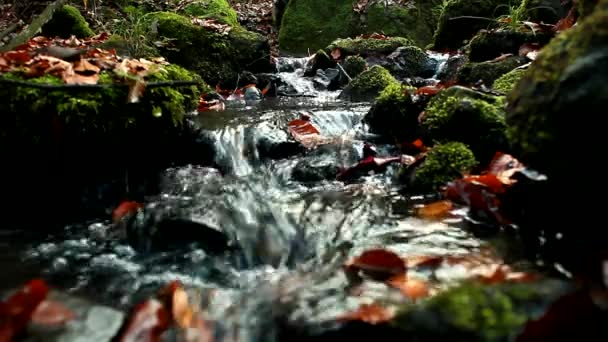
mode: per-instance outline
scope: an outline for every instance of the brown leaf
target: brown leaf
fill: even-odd
[[[395,275],[406,274],[407,268],[405,261],[395,253],[384,249],[372,249],[364,252],[359,256],[350,261],[345,264],[345,272],[354,272],[361,271],[375,279],[383,281]]]
[[[143,95],[146,87],[146,85],[145,81],[144,81],[140,79],[136,80],[130,80],[129,85],[129,89],[127,103],[137,103]]]
[[[218,22],[214,19],[208,19],[192,18],[192,24],[200,26],[206,28],[206,29],[214,31],[223,35],[227,35],[231,30],[232,28],[230,25],[224,24]]]
[[[535,60],[537,56],[540,49],[540,45],[537,43],[524,43],[519,49],[518,55],[522,57],[526,57],[531,60]]]
[[[182,287],[178,287],[173,293],[172,300],[172,313],[174,321],[182,328],[190,327],[193,321],[193,317],[194,311],[190,305],[187,292]]]
[[[64,75],[63,79],[66,84],[97,84],[99,79],[99,75],[97,74],[93,74],[88,76],[82,75],[75,73],[74,73],[70,75]]]
[[[411,278],[404,274],[402,274],[390,278],[387,282],[388,285],[394,288],[399,289],[404,296],[413,300],[429,297],[430,293],[429,285],[425,281]]]
[[[153,299],[149,299],[135,306],[128,318],[124,327],[118,341],[123,342],[136,342],[143,341],[158,342],[162,333],[168,329],[170,325],[170,313],[165,309],[160,301]]]
[[[554,31],[558,32],[566,30],[570,28],[576,23],[576,19],[578,15],[577,10],[577,6],[572,6],[567,16],[561,19],[556,23],[554,27]]]
[[[100,68],[92,64],[86,60],[82,59],[74,63],[74,65],[73,69],[75,72],[84,76],[89,76],[94,74],[98,74],[100,72]]]
[[[295,140],[299,142],[305,147],[309,149],[316,147],[320,144],[324,143],[326,138],[321,137],[319,130],[313,125],[308,116],[304,116],[300,119],[293,120],[288,123],[288,129],[290,133]]]
[[[330,54],[333,60],[337,60],[341,59],[342,55],[342,52],[340,48],[334,48],[331,52]]]
[[[340,322],[359,321],[375,325],[375,324],[384,323],[390,321],[394,317],[395,313],[394,311],[380,306],[376,304],[362,304],[356,311],[348,313],[344,315],[337,317],[336,320]]]
[[[448,200],[444,200],[426,204],[420,207],[415,210],[417,216],[421,218],[433,220],[440,220],[445,218],[449,216],[450,212],[453,208],[453,203]]]

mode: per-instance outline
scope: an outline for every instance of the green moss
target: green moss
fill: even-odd
[[[474,84],[481,81],[488,86],[501,76],[505,74],[519,66],[523,65],[527,61],[523,58],[519,57],[509,57],[505,59],[497,62],[467,63],[461,68],[458,74],[458,80],[460,84]]]
[[[503,54],[510,53],[514,55],[518,55],[520,47],[526,43],[535,43],[542,47],[548,43],[553,36],[553,33],[533,32],[520,32],[499,30],[501,31],[481,31],[473,37],[467,47],[467,54],[471,62],[481,62],[491,60]]]
[[[357,55],[363,56],[363,57],[374,54],[379,54],[386,55],[392,53],[399,47],[413,45],[407,38],[399,37],[392,37],[387,39],[375,39],[371,38],[367,39],[361,38],[354,38],[339,39],[334,41],[324,49],[329,52],[336,48],[340,49],[342,53],[342,56]]]
[[[53,37],[58,36],[62,38],[69,38],[72,34],[78,38],[86,38],[94,35],[94,33],[89,26],[85,19],[80,13],[78,9],[69,5],[65,5],[56,11],[50,21],[45,24],[42,28],[42,34],[46,36]]]
[[[174,13],[162,12],[156,12],[146,15],[146,19],[150,24],[155,23],[160,36],[174,41],[170,48],[160,48],[161,53],[172,63],[180,65],[201,75],[205,81],[214,84],[221,80],[234,79],[239,72],[246,70],[253,72],[268,72],[271,68],[269,57],[269,46],[267,40],[259,34],[247,31],[240,27],[233,27],[227,36],[192,24],[189,18]]]
[[[209,19],[213,18],[220,22],[234,26],[239,26],[237,15],[234,10],[226,0],[198,0],[182,8],[184,9],[179,13],[184,13],[191,16],[195,16],[201,18]]]
[[[589,146],[598,147],[603,144],[603,134],[599,128],[604,126],[594,123],[597,118],[603,116],[608,99],[606,97],[607,91],[605,60],[597,60],[597,56],[602,56],[608,43],[608,1],[600,0],[592,14],[578,22],[577,26],[562,33],[552,40],[542,51],[515,88],[508,96],[507,122],[509,123],[509,135],[513,142],[514,151],[524,162],[549,176],[567,178],[567,174],[574,171],[570,168],[565,168],[562,161],[563,151],[571,146],[571,142],[580,139]],[[584,149],[591,159],[596,153],[604,153],[596,148]],[[585,116],[572,120],[572,113],[583,113]]]
[[[355,22],[355,17],[352,10],[352,0],[337,0],[333,1],[319,0],[297,0],[295,1],[290,1],[284,13],[279,34],[279,47],[282,51],[296,53],[304,53],[322,48],[334,40],[339,37],[348,37],[356,34],[357,29],[353,23]]]
[[[413,188],[420,191],[434,191],[445,185],[449,182],[461,177],[465,173],[471,170],[477,163],[473,153],[465,144],[458,142],[448,142],[448,143],[436,145],[428,154],[424,162],[416,169],[414,180],[412,184]]]
[[[465,41],[470,39],[481,29],[487,29],[492,23],[491,19],[496,18],[501,15],[506,14],[508,7],[504,5],[509,5],[515,1],[512,0],[450,0],[444,8],[439,19],[438,25],[434,35],[433,49],[440,51],[445,50],[454,50],[459,48],[465,44]]]
[[[598,0],[578,0],[577,3],[577,8],[580,18],[583,18],[590,15],[593,11],[598,2]]]
[[[391,83],[380,93],[369,112],[364,118],[364,122],[370,126],[370,130],[375,133],[384,135],[399,141],[412,141],[416,139],[417,123],[418,112],[415,107],[411,95],[415,92],[415,88],[408,86],[403,86],[396,83]]]
[[[386,66],[394,76],[402,77],[425,76],[429,77],[433,75],[435,71],[433,67],[429,68],[430,62],[429,58],[423,50],[415,46],[407,46],[396,49],[394,57],[393,55],[389,56],[388,60],[390,63]]]
[[[430,139],[443,142],[448,141],[458,141],[467,144],[475,154],[476,158],[481,162],[486,162],[495,152],[504,148],[506,141],[505,131],[506,129],[504,113],[505,101],[504,97],[494,96],[476,92],[467,88],[456,86],[447,89],[435,96],[428,104],[421,125],[426,131]]]
[[[351,78],[355,78],[360,74],[367,69],[367,63],[363,57],[357,56],[348,56],[344,61],[342,67]]]
[[[353,101],[364,101],[373,99],[384,89],[390,84],[394,84],[398,85],[399,83],[390,73],[390,72],[381,66],[375,65],[362,73],[351,81],[339,97],[343,98],[347,98]]]
[[[564,9],[561,4],[561,0],[522,0],[519,8],[525,15],[526,20],[534,22],[543,22],[549,24],[555,24],[560,19],[565,16]]]
[[[141,132],[153,126],[161,130],[168,131],[181,126],[184,114],[195,109],[201,92],[209,90],[208,86],[202,84],[201,86],[148,88],[136,104],[127,104],[128,88],[119,86],[90,90],[47,90],[18,85],[5,86],[0,92],[0,97],[4,103],[0,108],[5,115],[2,119],[2,136],[10,141],[23,140],[27,145],[49,143],[51,136],[51,117],[56,116],[61,124],[72,138],[85,139],[102,136],[109,140],[123,136],[128,136],[127,130],[134,128]],[[169,65],[152,72],[146,79],[151,82],[177,80],[202,81],[199,76],[174,65]],[[109,72],[103,72],[99,79],[99,84],[123,83],[122,76]],[[52,75],[27,80],[34,83],[62,84],[61,80]],[[23,76],[17,73],[1,74],[4,79],[23,80]],[[163,115],[158,115],[159,110]]]
[[[523,76],[527,71],[524,69],[515,69],[502,76],[495,81],[492,87],[493,89],[502,93],[507,94],[514,88],[517,83]]]

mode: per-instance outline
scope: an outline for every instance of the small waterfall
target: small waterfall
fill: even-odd
[[[427,51],[427,55],[432,59],[436,61],[437,61],[437,67],[433,76],[431,79],[436,80],[438,80],[438,75],[443,71],[447,64],[447,62],[450,56],[446,53],[440,53],[432,51]]]

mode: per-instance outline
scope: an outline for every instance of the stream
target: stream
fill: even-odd
[[[336,327],[335,318],[375,299],[395,300],[395,294],[382,283],[361,295],[351,295],[341,265],[369,248],[386,248],[402,256],[463,255],[496,246],[496,241],[486,241],[466,229],[466,220],[425,221],[411,215],[412,205],[428,199],[406,195],[396,179],[398,167],[390,167],[385,173],[368,175],[347,183],[334,180],[337,170],[355,165],[362,157],[363,143],[375,141],[361,121],[371,104],[343,102],[337,98],[339,92],[317,91],[310,79],[301,77],[304,59],[281,58],[279,63],[297,66],[296,71],[281,71],[278,76],[304,96],[269,98],[255,105],[229,104],[226,111],[200,113],[192,118],[203,128],[202,135],[215,147],[214,165],[170,167],[162,174],[161,193],[147,199],[146,206],[219,229],[241,246],[240,250],[214,255],[194,243],[175,250],[140,253],[123,240],[112,238],[110,216],[69,226],[61,232],[50,235],[27,235],[22,231],[2,231],[0,262],[5,272],[2,290],[12,288],[34,276],[42,276],[58,289],[124,311],[139,301],[152,295],[158,288],[175,279],[200,291],[209,320],[215,322],[217,341],[278,341],[281,325],[321,332]],[[299,117],[306,112],[324,136],[336,137],[336,142],[302,153],[287,131],[288,122]],[[466,272],[455,266],[437,275],[441,283],[448,285],[466,276]],[[378,144],[378,156],[400,155],[394,146]],[[436,56],[440,68],[444,57]],[[422,272],[416,276],[423,279],[429,275]]]

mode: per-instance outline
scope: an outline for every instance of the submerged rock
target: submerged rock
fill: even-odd
[[[418,117],[420,109],[413,101],[411,96],[415,90],[413,87],[403,86],[396,83],[391,83],[382,91],[376,99],[368,114],[364,117],[363,121],[369,125],[371,132],[385,136],[388,140],[393,141],[397,138],[397,141],[412,141],[418,138]]]
[[[413,170],[413,174],[407,175],[410,178],[408,182],[415,191],[421,191],[428,192],[435,191],[449,182],[460,177],[471,170],[477,163],[474,154],[465,144],[458,142],[449,142],[447,143],[434,146],[420,165]]]
[[[374,99],[386,87],[391,84],[399,84],[399,82],[392,76],[388,70],[380,66],[376,65],[365,71],[351,81],[340,95],[340,99],[346,99],[352,101],[369,101]]]
[[[482,81],[485,86],[491,86],[496,79],[514,69],[528,62],[528,59],[524,57],[511,56],[499,61],[491,61],[476,63],[467,63],[459,70],[458,77],[459,84],[472,85]]]
[[[479,30],[487,28],[491,20],[499,16],[508,12],[508,6],[511,5],[512,0],[454,0],[446,3],[442,10],[438,25],[434,35],[433,49],[438,51],[447,50],[455,50],[465,45],[465,41],[472,38]]]
[[[426,108],[425,113],[420,123],[429,139],[435,141],[456,141],[464,143],[474,152],[477,159],[482,163],[488,162],[493,156],[495,152],[504,149],[506,145],[506,127],[504,114],[505,101],[504,97],[489,95],[459,86],[455,86],[442,91],[431,100]]]

